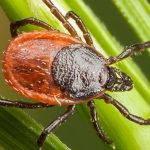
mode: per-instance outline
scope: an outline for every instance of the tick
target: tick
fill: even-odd
[[[150,125],[150,119],[146,119],[130,114],[126,108],[116,100],[106,93],[107,91],[118,92],[128,91],[132,89],[133,83],[129,76],[121,70],[111,66],[113,64],[136,53],[143,51],[144,48],[150,48],[150,41],[140,44],[132,45],[128,47],[119,55],[115,57],[106,58],[100,53],[98,53],[94,47],[92,39],[86,27],[81,19],[72,11],[69,11],[64,17],[50,0],[42,0],[49,8],[51,12],[62,24],[68,30],[69,34],[66,34],[56,30],[48,24],[35,18],[29,18],[11,23],[10,28],[11,34],[13,38],[10,43],[4,54],[3,65],[3,70],[6,80],[11,87],[21,94],[28,98],[33,99],[39,103],[30,103],[0,99],[0,106],[10,106],[20,108],[38,108],[49,107],[57,105],[66,105],[67,109],[65,113],[60,116],[46,127],[45,127],[37,141],[39,148],[42,148],[44,142],[48,134],[49,134],[59,125],[65,121],[68,117],[72,115],[75,110],[78,103],[86,103],[90,109],[92,119],[92,123],[99,137],[107,144],[111,144],[112,142],[105,134],[97,122],[97,113],[93,99],[102,99],[107,103],[114,105],[121,113],[126,118],[140,125]],[[35,31],[26,33],[18,34],[18,28],[27,24],[30,24],[42,27],[47,31]],[[86,42],[83,42],[73,27],[68,21],[69,17],[74,20],[82,32]]]

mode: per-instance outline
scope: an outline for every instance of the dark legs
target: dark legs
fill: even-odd
[[[66,111],[63,115],[60,116],[54,121],[44,129],[39,138],[37,141],[38,146],[39,146],[41,149],[45,140],[49,133],[50,134],[51,133],[53,129],[54,129],[59,125],[65,121],[70,115],[72,115],[75,109],[75,105],[71,105],[70,107],[69,105]]]
[[[92,120],[93,125],[98,135],[104,142],[108,144],[112,144],[112,141],[108,138],[100,127],[97,121],[97,115],[95,105],[93,101],[89,101],[88,104],[88,105],[90,108],[90,109]]]
[[[123,59],[132,55],[138,52],[142,52],[145,48],[150,48],[150,41],[147,41],[147,42],[140,44],[135,44],[128,47],[118,56],[116,57],[110,57],[108,60],[109,64],[113,64],[117,62],[122,60]]]
[[[109,103],[115,106],[120,112],[123,116],[132,121],[138,124],[143,125],[150,125],[150,119],[144,119],[140,117],[130,114],[128,110],[121,104],[113,98],[107,94],[104,94],[103,97],[100,97],[104,99],[106,103]]]
[[[12,37],[18,36],[17,35],[17,29],[22,26],[24,26],[28,24],[30,24],[38,26],[44,28],[48,30],[54,30],[50,25],[42,21],[35,18],[25,18],[27,19],[20,20],[10,24],[10,29]]]
[[[82,20],[81,20],[79,16],[76,15],[73,11],[69,11],[66,15],[65,18],[67,19],[71,18],[75,20],[76,22],[76,23],[80,29],[83,33],[83,35],[85,39],[87,44],[91,46],[93,46],[93,42],[91,37],[85,25]]]
[[[60,12],[51,1],[52,0],[43,0],[43,1],[50,9],[50,10],[55,17],[61,22],[62,22],[63,26],[67,29],[70,34],[75,37],[78,36],[76,31],[75,30],[72,26]]]
[[[43,0],[43,1],[50,9],[50,10],[55,17],[60,21],[61,21],[63,25],[69,32],[72,36],[74,36],[78,37],[78,35],[74,28],[72,26],[67,20],[70,18],[74,19],[79,27],[83,33],[83,35],[88,45],[93,46],[93,42],[91,37],[86,27],[83,22],[74,12],[70,11],[67,13],[65,17],[60,13],[60,12],[54,5],[51,1],[52,0]]]
[[[73,27],[67,20],[70,18],[74,19],[79,27],[83,33],[83,35],[87,44],[91,46],[93,46],[93,42],[91,37],[86,27],[83,22],[74,12],[70,11],[65,15],[67,16],[63,16],[61,13],[55,6],[51,1],[52,0],[43,0],[44,3],[49,7],[52,14],[61,22],[62,22],[63,25],[73,37],[78,37],[78,35],[74,28]],[[18,35],[17,33],[17,29],[22,26],[25,26],[26,24],[30,24],[45,28],[45,29],[50,30],[54,30],[50,25],[42,21],[35,18],[28,18],[26,19],[25,19],[18,21],[14,23],[11,23],[10,28],[11,33],[12,37],[14,37]]]
[[[0,106],[14,107],[19,108],[24,108],[31,109],[38,108],[51,107],[55,105],[50,105],[42,103],[30,103],[18,101],[13,101],[2,99],[0,99]]]

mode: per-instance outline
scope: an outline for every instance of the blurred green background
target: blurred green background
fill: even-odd
[[[92,150],[90,149],[99,150],[97,149],[103,150],[103,145],[105,148],[105,144],[99,140],[99,139],[96,134],[92,127],[88,124],[85,124],[86,121],[80,116],[78,111],[75,111],[77,112],[73,115],[74,116],[69,118],[67,122],[64,123],[54,131],[54,135],[55,134],[66,144],[73,150]],[[127,46],[136,43],[140,42],[140,38],[139,40],[136,35],[131,28],[126,22],[117,9],[113,4],[111,0],[101,0],[97,1],[91,0],[84,0],[89,7],[91,7],[91,8],[96,15],[98,17],[102,20],[112,34],[123,46]],[[24,110],[28,113],[44,126],[51,122],[53,120],[60,114],[64,111],[64,107],[55,107],[57,108],[52,108],[45,110]],[[2,51],[4,51],[7,46],[10,39],[9,22],[9,21],[2,10],[1,8],[0,10],[0,52],[1,50],[0,57],[0,61],[2,58]],[[5,82],[2,74],[2,70],[0,69],[0,91],[1,95],[5,98],[14,99],[12,100],[20,99],[22,100],[23,98],[17,94],[17,93],[7,86]],[[144,73],[146,77],[150,80],[150,70],[148,65],[147,65],[149,61],[147,53],[146,52],[141,55],[134,57],[135,62],[137,63],[140,68]],[[1,68],[1,64],[0,63],[0,68]]]

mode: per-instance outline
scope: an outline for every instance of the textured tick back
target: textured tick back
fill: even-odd
[[[71,97],[76,98],[84,98],[91,97],[104,90],[103,87],[105,84],[107,80],[107,69],[105,65],[105,62],[102,56],[98,55],[94,50],[88,47],[81,45],[74,45],[67,47],[63,48],[60,52],[59,51],[54,59],[52,66],[52,74],[55,82],[61,89],[62,90],[68,93]]]

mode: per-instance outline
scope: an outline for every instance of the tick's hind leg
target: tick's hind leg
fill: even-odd
[[[112,141],[108,138],[100,127],[97,120],[99,120],[97,118],[97,114],[94,102],[93,101],[89,101],[88,104],[88,105],[90,108],[90,109],[92,120],[93,125],[96,131],[98,136],[106,143],[108,144],[112,144]]]
[[[113,64],[117,62],[122,60],[123,59],[128,57],[136,53],[142,52],[145,48],[150,48],[150,41],[147,41],[147,42],[140,44],[135,44],[128,47],[118,56],[116,57],[110,57],[108,60],[109,64]]]
[[[49,7],[52,14],[61,22],[62,22],[63,25],[73,37],[78,37],[77,33],[73,27],[72,26],[61,13],[51,1],[52,0],[43,0],[44,3]]]
[[[143,125],[150,125],[150,119],[144,119],[135,115],[128,113],[130,112],[126,109],[128,108],[126,108],[121,104],[109,95],[108,94],[104,94],[102,98],[104,99],[106,103],[109,103],[113,105],[120,111],[123,116],[132,121],[138,124]]]
[[[75,109],[75,105],[70,105],[72,106],[68,106],[66,112],[62,115],[60,116],[54,121],[44,129],[37,141],[37,143],[40,149],[41,149],[45,140],[48,135],[49,134],[59,125],[65,121],[70,115],[72,115]]]
[[[53,27],[52,27],[48,24],[42,21],[35,18],[25,18],[27,19],[20,20],[10,24],[10,29],[12,37],[14,37],[18,35],[17,33],[17,29],[21,27],[21,26],[25,26],[25,25],[29,24],[37,26],[44,28],[48,30],[54,30]]]
[[[13,107],[20,108],[24,108],[31,109],[38,108],[51,107],[55,105],[50,105],[42,103],[30,103],[18,101],[12,101],[4,99],[0,99],[0,106]]]
[[[73,11],[69,11],[66,15],[65,18],[67,19],[71,18],[75,20],[76,22],[76,23],[80,29],[83,33],[84,38],[87,44],[91,46],[93,46],[93,42],[91,37],[84,23],[79,16],[74,13]]]

